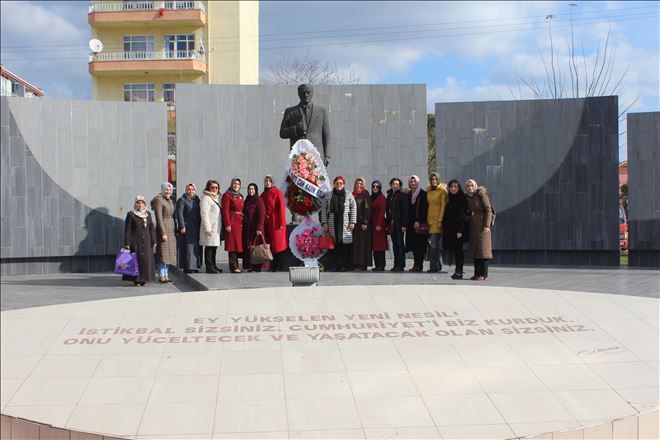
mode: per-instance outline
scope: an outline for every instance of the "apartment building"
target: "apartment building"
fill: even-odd
[[[103,47],[97,45],[90,56],[89,71],[92,76],[93,98],[99,100],[148,101],[175,102],[175,83],[224,84],[257,84],[259,76],[259,1],[126,1],[92,1],[89,6],[88,21],[92,30],[92,38],[99,40]]]
[[[2,65],[0,65],[0,96],[8,96],[29,97],[27,98],[35,97],[39,98],[43,96],[45,92],[8,70]]]

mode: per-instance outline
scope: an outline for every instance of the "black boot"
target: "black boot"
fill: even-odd
[[[219,273],[215,266],[207,264],[206,267],[206,273],[215,274]]]

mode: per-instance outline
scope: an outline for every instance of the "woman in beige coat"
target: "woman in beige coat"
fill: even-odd
[[[466,194],[469,220],[469,248],[474,264],[474,276],[469,279],[474,280],[482,281],[488,278],[488,260],[492,258],[492,247],[491,232],[492,210],[491,203],[486,191],[486,187],[478,187],[476,180],[471,179],[466,182]]]
[[[154,197],[151,202],[151,207],[154,212],[156,223],[156,230],[157,240],[156,255],[157,269],[159,273],[159,281],[162,283],[174,282],[168,278],[168,265],[176,265],[176,244],[174,218],[174,204],[171,198],[173,191],[173,186],[168,182],[161,184],[161,193]]]
[[[204,260],[207,273],[219,273],[223,271],[216,266],[216,257],[217,249],[220,244],[220,236],[219,231],[221,207],[220,209],[219,186],[218,180],[208,180],[204,191],[200,201],[200,215],[201,219],[199,240],[199,244],[204,247]]]

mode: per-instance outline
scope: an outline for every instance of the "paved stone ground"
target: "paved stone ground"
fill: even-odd
[[[176,284],[162,285],[155,282],[144,288],[133,287],[131,283],[121,281],[120,277],[112,273],[43,275],[2,277],[1,281],[0,310],[6,310],[66,303],[133,296],[151,295],[183,291],[235,289],[290,286],[288,273],[255,273],[229,274],[225,263],[225,271],[220,275],[200,274],[188,276],[172,271],[171,275]],[[490,275],[487,281],[477,284],[484,285],[598,292],[660,298],[660,270],[620,268],[588,268],[499,266],[490,268]],[[365,273],[322,273],[319,285],[335,286],[363,284],[374,285],[418,284],[477,285],[471,280],[453,281],[449,273],[397,273],[385,272],[377,273],[369,271]]]

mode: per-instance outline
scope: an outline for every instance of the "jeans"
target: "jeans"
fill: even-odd
[[[442,263],[440,255],[440,245],[442,234],[438,233],[430,234],[430,245],[429,250],[430,270],[433,271],[442,271]]]
[[[160,262],[157,263],[157,268],[159,277],[168,277],[168,265],[164,263]]]
[[[405,256],[404,233],[399,226],[394,226],[393,230],[391,235],[393,248],[394,258],[394,267],[396,268],[405,269]]]

